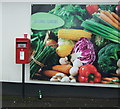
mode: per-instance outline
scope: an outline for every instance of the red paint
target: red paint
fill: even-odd
[[[30,49],[31,51],[30,47],[31,49],[30,45],[30,41],[27,37],[25,33],[24,38],[16,38],[16,64],[28,64],[30,61]],[[23,55],[20,59],[20,54],[24,54]]]

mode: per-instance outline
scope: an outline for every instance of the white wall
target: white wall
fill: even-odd
[[[2,6],[0,2],[0,8],[2,11],[0,10],[0,13],[2,13],[0,16],[0,23],[2,23],[2,30],[1,28],[2,32],[1,31],[0,33],[2,33],[2,40],[0,40],[0,44],[3,44],[1,45],[0,45],[2,52],[0,55],[1,55],[2,53],[2,59],[0,67],[2,70],[0,74],[0,80],[12,82],[20,82],[22,81],[22,77],[21,68],[23,66],[15,64],[15,38],[18,37],[23,37],[23,35],[26,31],[29,35],[30,33],[30,21],[31,7],[31,3],[26,0],[28,2],[5,2],[9,0],[4,0],[2,4]],[[26,65],[26,82],[34,82],[29,80],[29,65]],[[108,1],[112,3],[112,0],[104,0],[105,3],[109,2]],[[95,1],[98,2],[100,3],[99,0]],[[1,20],[1,16],[2,14],[2,22]],[[1,56],[0,56],[0,60],[1,60]],[[2,77],[1,79],[1,75],[2,73]],[[117,4],[117,1],[113,1],[116,2]],[[78,1],[80,2],[79,0],[76,1]],[[88,0],[84,1],[85,2]],[[40,82],[35,82],[38,83]],[[35,0],[31,0],[33,1]],[[90,0],[92,1],[94,0]],[[50,0],[49,1],[50,3]],[[81,2],[82,3],[82,0]]]
[[[0,3],[0,14],[1,12],[0,17],[0,51],[1,49],[0,56],[0,82],[2,79],[2,3]]]
[[[32,2],[36,3],[34,2],[39,3],[77,3],[75,2],[84,3],[89,3],[87,2],[92,3],[100,3],[98,4],[105,3],[116,3],[117,2],[118,4],[119,0],[1,0],[1,2],[30,2],[28,3]]]
[[[14,3],[14,2],[12,3],[3,3],[2,6],[2,21],[3,25],[2,30],[3,28],[2,32],[3,36],[2,41],[2,57],[3,61],[2,66],[3,77],[3,81],[11,81],[20,82],[22,77],[21,74],[21,65],[17,64],[15,64],[15,38],[18,37],[23,37],[24,32],[30,33],[30,19],[31,7],[30,3],[22,3],[24,2],[16,3],[18,2]],[[29,72],[29,70],[27,70],[26,74],[30,73]],[[27,68],[29,68],[29,65],[27,65]]]

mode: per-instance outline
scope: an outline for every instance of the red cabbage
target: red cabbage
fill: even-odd
[[[76,54],[75,53],[77,54],[77,58],[81,60],[84,65],[87,64],[93,64],[94,60],[95,62],[96,57],[94,48],[93,44],[89,39],[82,37],[83,38],[79,38],[81,39],[76,43],[72,52],[72,54]]]

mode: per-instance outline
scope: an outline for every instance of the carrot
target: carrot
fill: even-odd
[[[108,17],[115,23],[119,25],[120,25],[120,24],[112,15],[109,11],[105,11],[101,10],[100,12],[104,14]]]
[[[120,21],[120,17],[115,13],[113,12],[111,13],[113,17]]]
[[[116,82],[113,83],[115,84],[120,85],[120,83]]]
[[[105,13],[105,11],[104,10],[100,10],[100,13]]]
[[[106,84],[111,84],[111,82],[105,81],[101,81],[101,83]]]
[[[119,79],[118,77],[112,77],[112,79],[116,80],[120,80]]]
[[[104,78],[102,79],[110,82],[112,81],[112,78]]]
[[[102,18],[102,19],[110,24],[120,30],[120,27],[109,18],[109,17],[102,13],[101,12],[99,17]]]
[[[80,39],[82,37],[84,37],[90,39],[92,34],[92,33],[87,32],[87,31],[82,30],[78,29],[80,30],[76,29],[60,29],[58,32],[58,36],[59,38],[63,38],[72,40],[76,40],[76,41]]]
[[[57,71],[51,70],[46,70],[42,72],[44,73],[43,74],[49,77],[55,76],[57,73],[62,73]]]
[[[52,69],[63,73],[67,73],[68,74],[71,67],[72,69],[72,65],[56,65],[52,67]]]

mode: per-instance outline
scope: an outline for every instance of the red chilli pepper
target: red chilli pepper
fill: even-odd
[[[93,13],[98,12],[99,6],[97,5],[86,5],[86,9],[91,16]]]
[[[101,82],[101,75],[97,70],[95,66],[91,64],[89,64],[81,66],[79,70],[78,81],[84,83],[88,83],[86,82],[93,83],[97,83]]]

